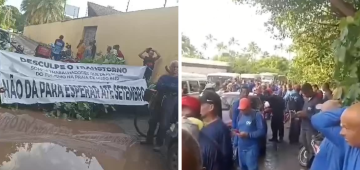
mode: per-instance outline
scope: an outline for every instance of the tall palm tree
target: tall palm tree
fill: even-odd
[[[165,9],[167,2],[167,0],[165,0],[164,7]]]
[[[66,2],[66,0],[23,0],[21,6],[21,10],[25,12],[27,22],[31,24],[41,24],[54,22],[61,21],[64,19],[64,10]]]
[[[208,47],[209,46],[205,43],[204,44],[203,42],[202,47],[205,51]]]
[[[128,12],[129,6],[131,0],[128,0],[126,11],[127,12]]]
[[[0,8],[1,9],[0,14],[0,21],[1,27],[2,27],[6,29],[10,28],[11,27],[12,27],[15,22],[15,18],[14,18],[11,6],[4,6]]]
[[[216,46],[219,52],[219,53],[223,53],[223,51],[227,49],[227,45],[226,47],[223,42],[221,42],[216,45]]]
[[[215,42],[216,41],[218,40],[212,36],[214,35],[210,34],[209,34],[206,36],[206,40],[210,42],[211,43]]]
[[[231,37],[228,43],[229,46],[238,45],[240,45],[237,39],[234,38],[236,37]]]

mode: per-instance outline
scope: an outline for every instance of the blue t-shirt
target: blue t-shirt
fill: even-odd
[[[248,137],[244,138],[236,137],[234,142],[239,148],[240,149],[246,149],[259,146],[259,139],[265,136],[266,134],[264,120],[260,112],[253,110],[252,113],[251,113],[247,115],[243,114],[238,116],[235,129],[239,130],[240,132],[244,132],[248,133]]]
[[[201,131],[203,133],[210,138],[215,142],[216,142],[220,149],[223,155],[223,161],[224,165],[225,166],[220,169],[231,169],[232,165],[233,165],[232,160],[233,152],[232,147],[231,132],[229,128],[225,125],[221,119],[219,119],[204,127]]]
[[[310,170],[341,170],[343,165],[344,155],[344,150],[341,150],[338,148],[332,143],[327,139],[325,138],[322,142],[320,146],[320,150],[319,152],[315,157]]]
[[[343,163],[342,170],[356,170],[360,169],[360,149],[355,147],[350,146],[340,134],[341,127],[340,126],[340,118],[346,108],[341,108],[339,109],[338,109],[313,115],[311,118],[311,122],[314,128],[324,135],[324,136],[340,150],[344,150],[344,159]],[[324,162],[324,164],[328,163],[329,162]]]
[[[223,155],[220,148],[216,142],[206,135],[204,133],[200,132],[199,135],[199,143],[201,151],[202,156],[203,166],[206,170],[219,170],[223,168],[224,167],[224,163],[222,162],[226,159],[223,156]]]
[[[58,40],[55,40],[54,46],[52,50],[52,53],[56,54],[60,54],[63,49],[65,45],[64,41],[60,39],[56,39]]]
[[[178,79],[177,75],[176,77],[168,75],[164,75],[159,78],[159,79],[156,86],[156,90],[165,93],[177,93],[178,91]]]

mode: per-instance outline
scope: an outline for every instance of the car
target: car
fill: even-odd
[[[232,125],[232,106],[235,101],[240,99],[240,92],[226,92],[228,93],[224,93],[221,95],[222,105],[222,119],[230,128]],[[261,112],[265,111],[264,110],[264,104],[259,97],[253,94],[250,94],[249,97],[250,101],[251,99],[252,108]],[[261,156],[265,155],[266,151],[266,147],[267,139],[266,134],[265,137],[260,139],[260,154]],[[264,123],[267,124],[265,118],[264,119]],[[267,125],[266,127],[266,133],[267,131]]]
[[[166,158],[166,163],[169,169],[170,170],[178,170],[178,123],[172,123],[166,134],[165,139],[164,145],[162,146],[161,151],[162,155]]]

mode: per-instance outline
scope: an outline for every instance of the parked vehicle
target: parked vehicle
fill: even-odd
[[[169,168],[169,170],[178,170],[178,123],[172,123],[167,133],[165,139],[164,145],[163,145],[161,150],[162,154],[166,157],[166,161]]]
[[[9,31],[1,29],[0,30],[0,50],[7,50],[11,48],[11,37]]]
[[[212,83],[215,83],[220,82],[220,84],[222,84],[228,80],[231,80],[235,78],[239,79],[241,76],[240,74],[236,73],[212,73],[207,75],[207,80]]]
[[[201,90],[204,90],[201,88],[205,88],[205,87],[207,83],[207,78],[205,75],[192,73],[182,73],[182,88],[186,93],[186,95],[189,95],[194,97],[198,97],[200,93]]]
[[[36,47],[35,51],[35,55],[33,56],[38,57],[49,59],[51,58],[51,46],[49,46],[44,44],[40,44]]]

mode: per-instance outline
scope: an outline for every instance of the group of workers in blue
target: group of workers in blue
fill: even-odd
[[[306,169],[315,170],[360,170],[360,162],[357,162],[360,157],[360,114],[360,103],[356,103],[348,107],[342,107],[340,98],[334,99],[328,83],[324,84],[321,91],[308,83],[294,86],[288,85],[287,90],[283,95],[271,93],[268,87],[261,86],[257,88],[256,94],[263,101],[269,102],[272,111],[271,128],[274,136],[269,140],[275,142],[282,142],[283,138],[283,130],[280,126],[284,127],[284,112],[292,110],[295,114],[291,118],[291,122],[289,138],[290,143],[303,143],[307,152],[307,161],[311,166]],[[206,91],[199,99],[199,104],[193,99],[189,102],[191,97],[183,98],[183,116],[187,113],[189,117],[196,117],[203,121],[205,125],[201,132],[205,139],[200,137],[199,142],[202,153],[203,169],[211,170],[240,168],[242,170],[259,170],[259,159],[261,155],[262,143],[267,134],[267,125],[262,113],[260,111],[253,109],[253,103],[249,94],[250,89],[249,86],[243,86],[239,89],[240,93],[240,99],[234,102],[232,106],[232,122],[231,129],[225,129],[226,126],[217,115],[217,107],[221,107],[221,99],[214,92]],[[311,144],[312,137],[320,133],[324,138],[316,152],[312,147]],[[315,155],[314,160],[309,160],[313,155]],[[184,108],[193,108],[188,110]]]

